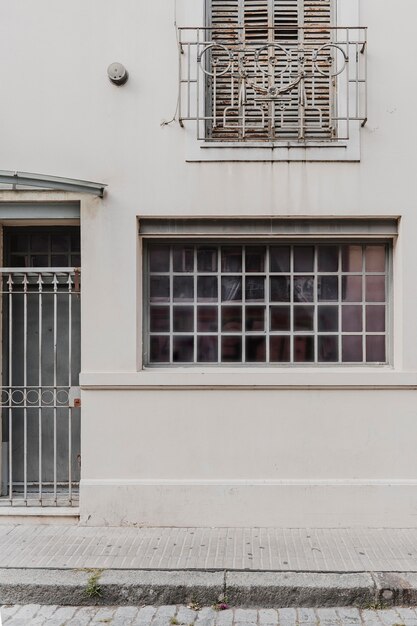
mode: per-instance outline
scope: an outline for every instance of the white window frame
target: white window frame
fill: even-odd
[[[301,144],[295,141],[270,143],[247,142],[203,141],[196,140],[194,124],[186,124],[182,130],[186,135],[186,152],[185,161],[190,162],[220,162],[224,161],[267,162],[359,162],[361,154],[360,143],[361,122],[350,122],[349,140],[345,141],[332,141],[320,143],[308,142]],[[205,26],[205,1],[201,0],[190,2],[186,0],[179,0],[178,13],[177,17],[178,23]],[[339,24],[348,27],[360,26],[360,0],[336,0],[335,13]]]

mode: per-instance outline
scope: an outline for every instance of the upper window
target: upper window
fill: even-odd
[[[363,105],[366,77],[365,56],[366,30],[337,26],[333,0],[207,0],[205,27],[180,29],[181,68],[180,89],[180,120],[196,120],[199,139],[220,142],[329,142],[349,138],[352,124],[367,119]]]
[[[308,240],[296,244],[278,240],[274,242],[216,244],[211,242],[177,243],[164,242],[148,244],[145,275],[146,301],[145,363],[149,365],[222,364],[233,366],[240,364],[311,364],[385,364],[388,359],[387,338],[389,245],[382,242],[314,243]]]

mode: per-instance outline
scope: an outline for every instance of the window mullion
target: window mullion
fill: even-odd
[[[266,246],[265,259],[264,261],[265,265],[265,314],[264,322],[265,324],[264,330],[265,342],[265,361],[268,365],[270,362],[270,245]]]
[[[339,260],[338,283],[338,363],[342,363],[342,293],[343,295],[342,286],[342,250],[342,246],[339,246]]]
[[[314,279],[313,277],[314,282],[313,297],[314,301],[313,306],[314,306],[313,319],[314,346],[314,363],[317,364],[319,360],[318,357],[318,344],[319,346],[318,337],[318,247],[317,244],[314,248],[314,266],[313,264]]]
[[[293,365],[295,361],[294,346],[294,286],[294,247],[292,244],[290,247],[290,361]]]
[[[242,267],[241,265],[242,272],[241,276],[242,304],[242,326],[241,331],[242,353],[242,363],[246,363],[246,247],[245,244],[242,248]]]

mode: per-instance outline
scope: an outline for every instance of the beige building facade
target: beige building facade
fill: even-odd
[[[397,20],[375,0],[223,0],[83,1],[22,0],[0,9],[0,49],[7,75],[0,106],[2,117],[0,216],[3,236],[2,343],[2,516],[31,515],[76,517],[90,525],[338,527],[343,526],[414,527],[417,509],[416,413],[417,375],[417,267],[413,103],[416,92],[412,51],[416,7],[405,0],[396,3]],[[106,68],[115,61],[127,68],[128,80],[122,85],[111,83]]]

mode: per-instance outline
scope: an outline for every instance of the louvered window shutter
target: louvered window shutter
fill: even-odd
[[[237,52],[240,45],[244,45],[250,69],[251,59],[253,68],[255,51],[265,45],[276,43],[286,48],[294,59],[300,44],[311,51],[330,41],[331,11],[331,0],[210,0],[208,13],[211,41],[224,44]],[[231,71],[216,78],[216,92],[214,96],[213,78],[208,78],[207,118],[215,115],[215,123],[207,122],[207,137],[218,140],[259,140],[266,139],[287,140],[299,138],[299,118],[300,112],[298,88],[292,89],[281,102],[273,101],[263,105],[264,117],[260,114],[260,105],[246,107],[247,124],[244,132],[242,128],[242,110],[239,106],[239,88],[241,83],[237,66],[233,66]],[[311,80],[305,82],[306,108],[304,113],[307,127],[306,138],[322,137],[330,132],[330,102],[331,98],[329,80],[324,76],[318,80],[316,75],[314,89]],[[283,74],[287,61],[286,54],[278,48],[265,48],[259,58],[267,69],[268,56],[275,55],[274,84],[281,85],[295,78],[290,72]],[[227,62],[225,54],[222,50],[213,48],[211,56],[219,68],[225,67]],[[247,102],[254,102],[255,94],[249,84]],[[294,63],[291,71],[297,70]]]

